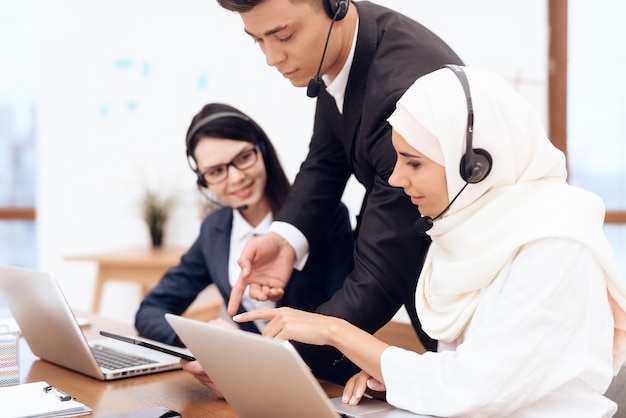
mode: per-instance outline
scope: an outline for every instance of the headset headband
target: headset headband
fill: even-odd
[[[454,72],[462,86],[466,100],[467,108],[466,143],[466,150],[461,160],[460,172],[462,179],[469,183],[474,184],[483,180],[490,172],[492,165],[492,160],[491,156],[486,150],[479,148],[473,148],[474,115],[469,83],[466,75],[461,66],[452,64],[445,66]]]
[[[219,119],[233,117],[241,119],[246,121],[250,121],[250,118],[242,114],[234,112],[227,111],[223,111],[212,114],[202,118],[194,125],[187,136],[186,141],[187,149],[187,153],[189,156],[189,145],[191,140],[198,131],[205,126],[214,121]]]

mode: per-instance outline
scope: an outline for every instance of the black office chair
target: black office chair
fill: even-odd
[[[605,395],[607,397],[612,400],[618,404],[618,408],[617,412],[612,418],[626,418],[626,365],[620,371],[617,376],[615,376]]]

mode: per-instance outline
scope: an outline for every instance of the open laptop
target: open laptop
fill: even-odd
[[[166,313],[165,318],[202,366],[240,418],[277,418],[281,417],[318,418],[358,417],[373,418],[408,418],[425,417],[396,408],[382,401],[364,398],[358,406],[350,406],[342,403],[340,398],[329,399],[319,383],[293,346],[288,342],[269,338],[253,333],[228,328]]]
[[[41,359],[100,380],[111,380],[181,368],[179,358],[143,347],[107,338],[95,341],[87,341],[56,280],[48,273],[26,269],[0,265],[0,293],[19,327],[21,334],[26,340],[32,352]],[[179,348],[162,344],[173,349]]]

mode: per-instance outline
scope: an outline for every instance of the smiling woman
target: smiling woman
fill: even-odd
[[[182,314],[205,287],[215,284],[224,300],[230,300],[232,287],[241,272],[238,261],[242,246],[255,237],[266,233],[275,213],[279,211],[287,196],[290,186],[273,145],[264,131],[254,120],[234,107],[219,102],[206,105],[193,117],[186,135],[186,150],[189,164],[195,175],[197,187],[218,207],[203,220],[198,238],[181,259],[180,263],[165,274],[159,283],[142,302],[136,317],[136,328],[144,336],[170,344],[182,344],[165,319],[164,313]],[[244,295],[242,310],[279,306],[292,306],[307,310],[314,310],[342,286],[346,276],[352,268],[353,235],[346,207],[340,203],[334,211],[329,226],[320,225],[325,236],[320,243],[311,247],[306,265],[298,271],[288,269],[296,279],[294,285],[287,288],[279,301],[258,301]],[[207,381],[205,373],[191,365],[189,371],[210,388],[214,389]],[[258,333],[266,323],[258,320],[255,324],[243,324],[242,329]]]

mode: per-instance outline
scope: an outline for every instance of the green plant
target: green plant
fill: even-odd
[[[147,189],[146,190],[142,200],[142,216],[151,234],[152,242],[154,246],[160,246],[162,241],[163,233],[165,225],[169,218],[172,209],[175,203],[175,196],[171,195],[163,197],[151,190]]]

